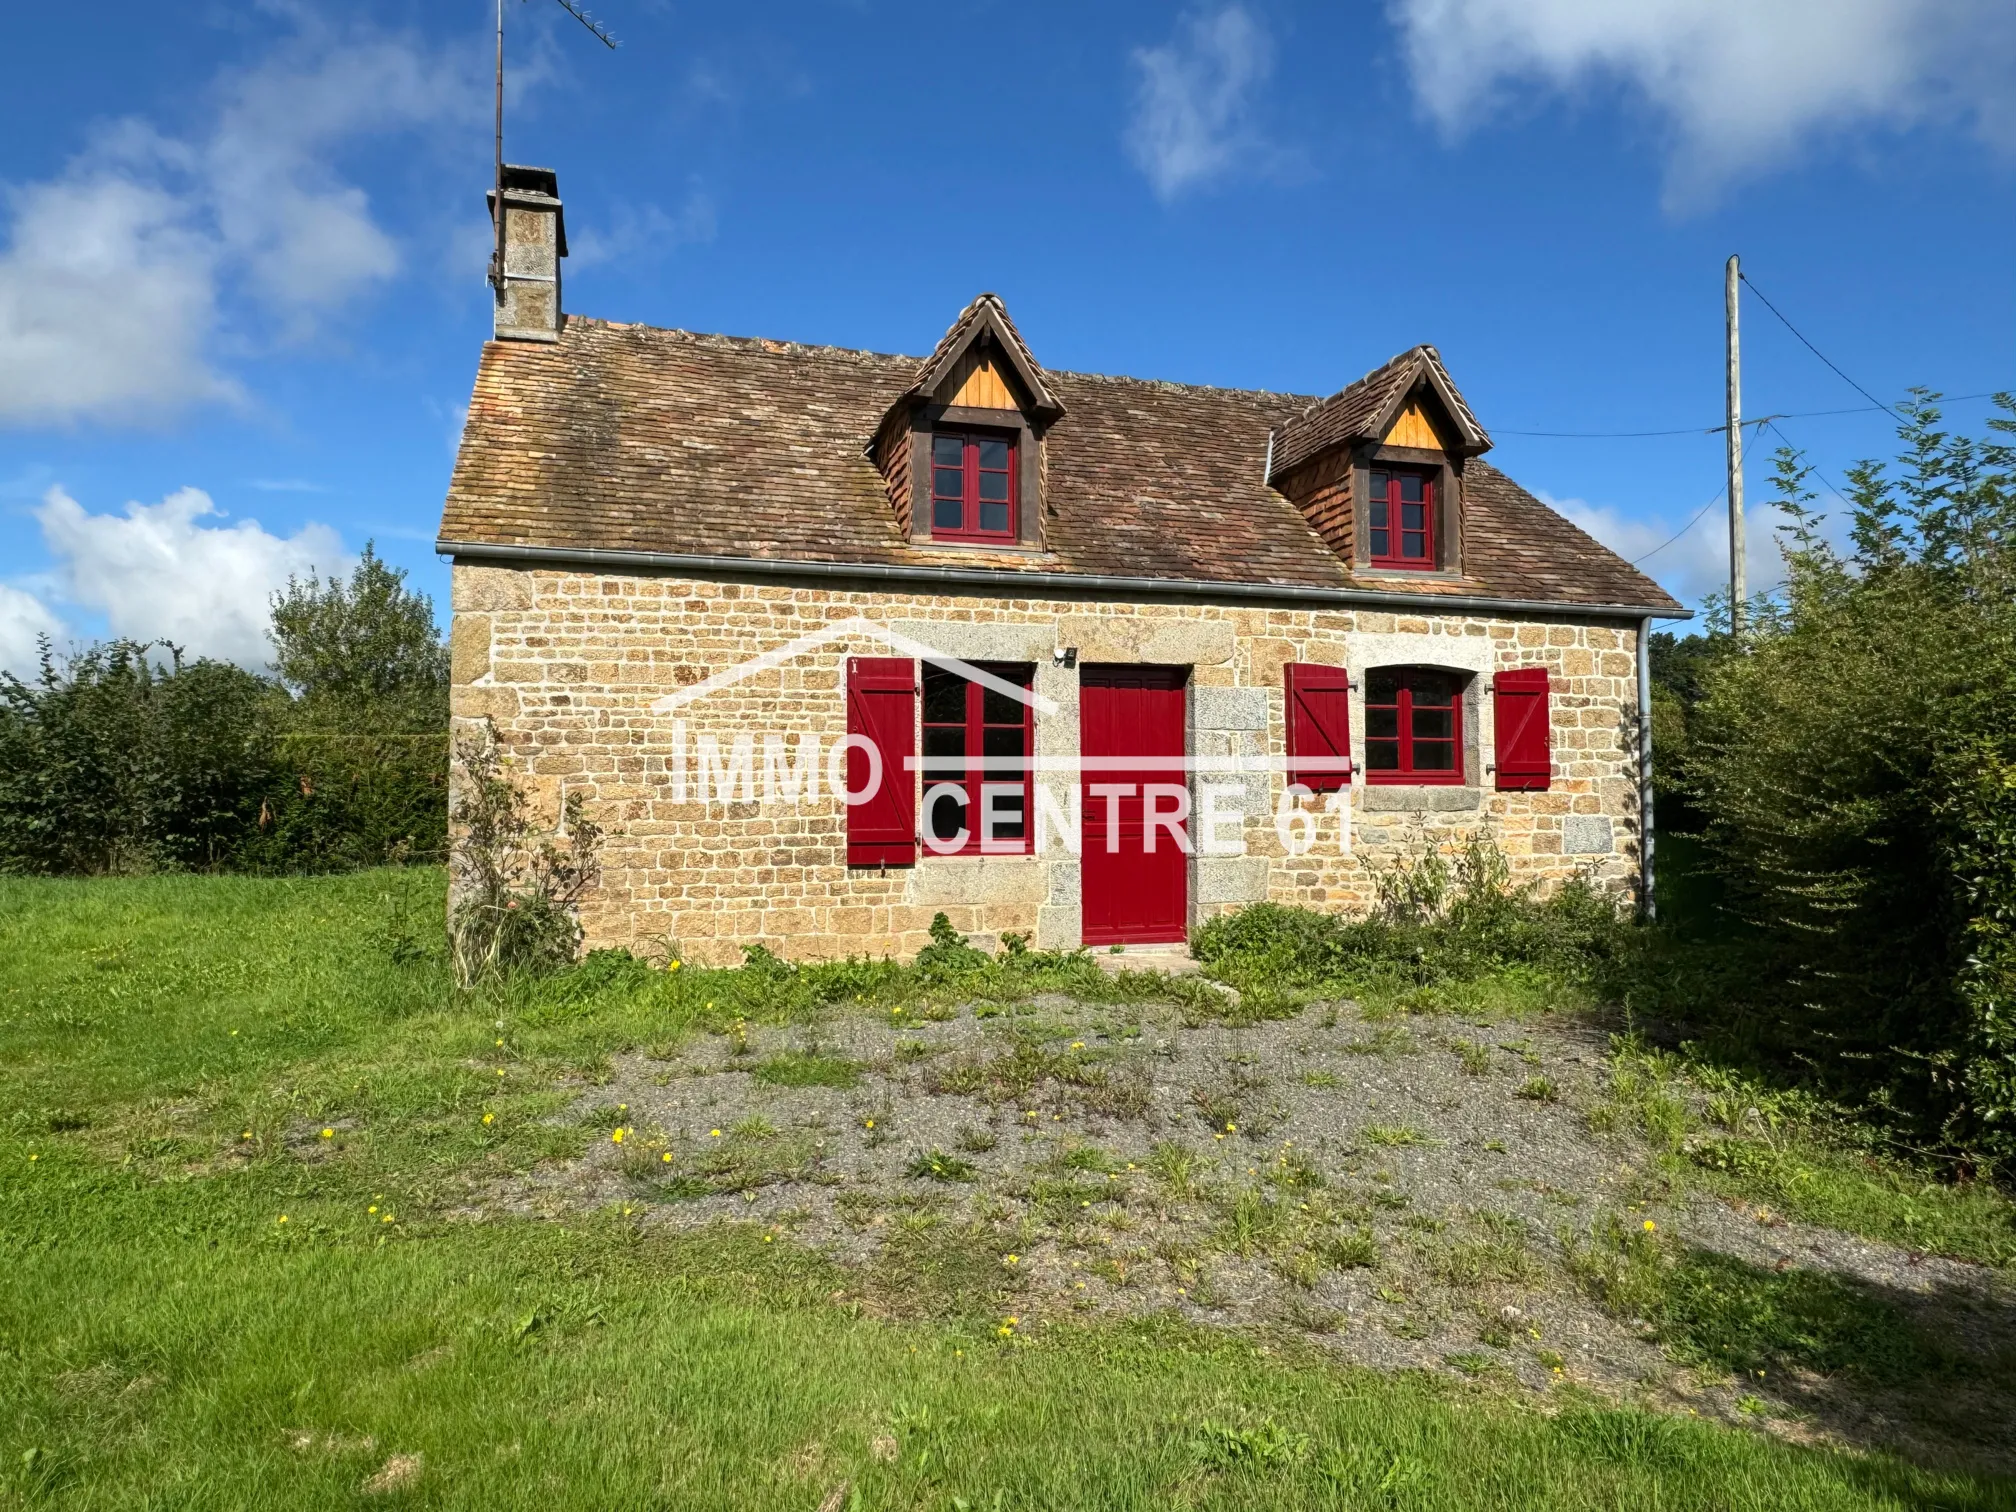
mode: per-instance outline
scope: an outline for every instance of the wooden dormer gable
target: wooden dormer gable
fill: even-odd
[[[1491,442],[1453,383],[1433,346],[1412,348],[1294,418],[1272,436],[1268,482],[1293,502],[1354,574],[1462,575],[1464,463],[1490,448]],[[1399,529],[1403,495],[1420,503],[1409,511],[1410,529],[1403,544]]]
[[[929,505],[933,436],[953,433],[1006,439],[1014,447],[1016,504],[1014,537],[998,543],[1008,549],[1041,549],[1043,435],[1065,412],[997,294],[984,293],[966,307],[919,369],[913,381],[885,413],[872,443],[872,454],[888,485],[899,528],[918,544],[934,542]]]

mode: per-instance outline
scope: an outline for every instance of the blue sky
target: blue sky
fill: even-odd
[[[997,289],[1046,366],[1327,394],[1411,343],[1434,341],[1498,445],[1492,460],[1620,548],[1655,574],[1691,602],[1727,570],[1718,512],[1685,528],[1722,485],[1719,437],[1556,439],[1521,432],[1707,430],[1721,419],[1721,263],[1734,250],[1757,285],[1849,374],[1887,400],[1917,382],[1959,395],[2015,386],[2016,9],[2001,0],[1393,0],[1382,6],[780,3],[737,7],[601,0],[623,49],[608,54],[551,0],[508,0],[512,78],[507,155],[558,169],[571,235],[567,306],[596,317],[923,353],[973,293]],[[491,10],[485,0],[108,4],[85,24],[59,7],[8,7],[0,42],[0,664],[22,665],[36,634],[159,636],[257,664],[266,596],[292,571],[342,569],[369,538],[445,608],[446,570],[430,550],[467,390],[486,328]],[[1840,410],[1864,403],[1753,300],[1745,309],[1746,413]],[[1783,421],[1828,477],[1892,443],[1881,413]],[[1762,534],[1751,549],[1753,583],[1772,571]],[[1988,406],[1968,400],[1953,415],[1977,427]]]

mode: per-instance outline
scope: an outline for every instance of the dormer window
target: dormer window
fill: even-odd
[[[940,430],[932,436],[931,532],[933,539],[1014,542],[1017,538],[1017,448],[1014,440],[1001,436]]]
[[[1422,471],[1373,468],[1369,473],[1368,501],[1369,553],[1372,566],[1406,569],[1433,569],[1436,565],[1434,530],[1436,478]]]

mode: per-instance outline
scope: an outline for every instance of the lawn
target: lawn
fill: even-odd
[[[858,1058],[763,1040],[851,1007],[808,1004],[779,971],[658,974],[649,992],[626,988],[627,968],[592,962],[562,981],[469,998],[450,994],[438,944],[442,878],[419,869],[306,880],[178,878],[0,883],[0,1506],[292,1508],[357,1505],[778,1508],[892,1508],[1979,1508],[2016,1506],[2008,1481],[1891,1456],[1802,1447],[1762,1432],[1625,1407],[1568,1386],[1543,1396],[1490,1381],[1352,1367],[1293,1329],[1205,1327],[1179,1309],[1003,1318],[993,1290],[919,1263],[874,1287],[776,1222],[657,1223],[648,1194],[539,1217],[509,1217],[484,1198],[611,1152],[609,1124],[572,1115],[587,1090],[634,1060],[743,1041],[776,1096],[857,1097]],[[866,966],[853,985],[880,1026],[915,984]],[[1156,997],[1183,1012],[1185,989],[1084,978],[1086,995]],[[982,1154],[947,1150],[937,1186],[956,1191]],[[1728,1284],[1719,1270],[1688,1282],[1687,1300]],[[1629,1289],[1629,1252],[1596,1282]]]

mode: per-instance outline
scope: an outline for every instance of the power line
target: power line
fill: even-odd
[[[1640,565],[1669,547],[1685,536],[1723,497],[1727,488],[1721,490],[1703,506],[1692,519],[1670,538],[1659,546],[1635,559],[1629,564],[1635,567]]]
[[[1513,436],[1576,439],[1622,439],[1723,434],[1726,426],[1630,432],[1569,432],[1493,429],[1495,434]],[[1746,426],[1768,424],[1771,420],[1789,418],[1798,419],[1878,412],[1896,415],[1891,407],[1878,403],[1870,405],[1808,412],[1792,412],[1743,421]],[[1994,391],[1954,396],[1940,396],[1940,403],[1953,404],[1995,397]]]
[[[1902,415],[1891,406],[1880,400],[1852,378],[1822,352],[1792,324],[1746,275],[1739,272],[1739,276],[1771,313],[1826,366],[1875,405],[1903,419]]]

